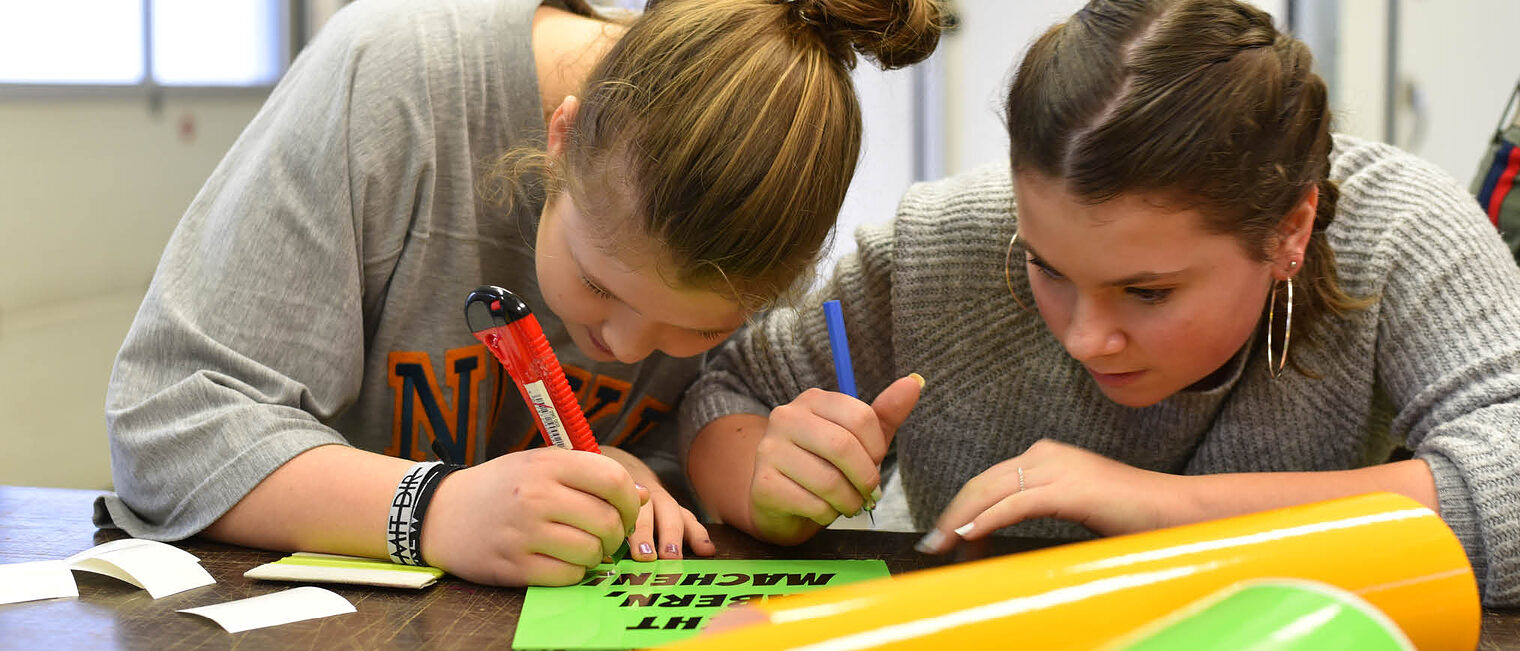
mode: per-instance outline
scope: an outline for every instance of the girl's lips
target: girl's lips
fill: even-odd
[[[1126,385],[1133,382],[1143,375],[1144,371],[1135,371],[1120,373],[1102,373],[1089,368],[1089,372],[1098,383],[1110,387],[1117,387]]]

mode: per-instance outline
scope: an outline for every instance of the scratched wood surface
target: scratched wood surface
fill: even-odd
[[[80,598],[0,605],[0,649],[144,649],[307,648],[311,649],[456,648],[510,648],[525,591],[479,586],[448,577],[422,591],[324,585],[354,603],[356,613],[231,634],[207,619],[175,612],[179,609],[219,603],[279,591],[297,585],[244,579],[243,572],[282,555],[194,539],[177,544],[199,557],[217,584],[154,600],[143,591],[116,580],[86,572],[75,572]],[[98,492],[0,486],[0,563],[59,559],[123,535],[115,530],[96,530],[90,522],[91,505]],[[826,531],[802,546],[786,548],[760,543],[730,528],[715,525],[710,531],[722,558],[821,558],[882,559],[894,574],[952,562],[954,558],[926,557],[911,550],[915,535],[854,531]],[[1520,611],[1485,610],[1481,650],[1520,649]],[[1045,542],[997,538],[982,553],[1001,554],[1037,548]]]

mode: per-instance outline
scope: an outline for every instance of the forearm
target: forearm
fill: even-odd
[[[750,506],[750,484],[753,474],[757,446],[765,432],[767,418],[752,414],[735,414],[716,419],[701,429],[692,443],[687,464],[687,472],[697,497],[708,511],[717,515],[724,523],[737,527],[754,535]]]
[[[1175,525],[1378,491],[1386,491],[1405,495],[1438,512],[1439,506],[1433,476],[1426,462],[1416,459],[1344,471],[1253,473],[1226,474],[1180,477],[1186,488],[1180,491],[1182,509],[1177,513],[1178,521],[1166,524]]]
[[[688,461],[688,473],[698,497],[710,512],[715,512],[723,522],[740,529],[759,539],[783,545],[797,544],[810,538],[823,527],[803,517],[780,514],[757,517],[751,490],[755,471],[757,448],[768,427],[768,418],[750,414],[735,414],[714,420],[701,430],[693,442]]]
[[[378,558],[386,558],[385,533],[390,504],[398,483],[413,462],[338,445],[325,445],[308,450],[282,465],[204,532],[207,537],[224,542],[273,550],[327,552]]]

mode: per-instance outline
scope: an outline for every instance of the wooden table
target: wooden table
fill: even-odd
[[[192,539],[178,544],[198,557],[218,583],[156,600],[128,584],[90,573],[75,572],[80,598],[0,605],[0,648],[67,649],[334,648],[510,648],[525,590],[479,586],[448,577],[433,587],[419,591],[326,585],[356,605],[357,613],[231,634],[207,619],[174,612],[179,609],[229,601],[287,589],[293,585],[244,579],[243,571],[280,558],[281,554]],[[91,504],[98,492],[0,486],[0,563],[58,559],[124,535],[117,530],[96,530],[90,522]],[[731,528],[716,525],[709,530],[722,558],[825,558],[882,559],[894,574],[954,562],[953,558],[928,557],[912,551],[916,535],[858,531],[826,531],[802,546],[786,548],[760,543]],[[1520,611],[1484,611],[1482,650],[1520,648]],[[989,552],[999,554],[1039,548],[1049,542],[1020,539],[993,539]]]

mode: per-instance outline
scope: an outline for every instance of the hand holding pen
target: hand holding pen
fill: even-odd
[[[853,398],[859,399],[841,304],[837,299],[823,302],[823,309],[839,392]],[[874,511],[876,502],[882,497],[878,479],[878,484],[865,498],[863,510],[868,513]],[[873,457],[879,470],[882,461]],[[875,522],[873,513],[871,520],[873,527]]]
[[[438,487],[421,530],[422,553],[426,563],[473,582],[494,585],[571,585],[583,579],[587,570],[603,562],[607,555],[620,547],[639,516],[642,500],[626,469],[610,457],[549,446],[500,456],[449,475]]]
[[[630,550],[637,561],[681,557],[683,539],[700,555],[712,555],[716,550],[708,538],[705,528],[690,511],[681,506],[660,484],[652,470],[636,457],[615,448],[601,449],[566,379],[560,364],[530,308],[510,291],[495,286],[482,286],[471,293],[466,302],[466,318],[471,331],[493,354],[508,372],[549,446],[587,452],[604,453],[617,461],[634,480],[641,480],[647,485],[633,484],[641,494],[642,504],[632,524],[625,521]],[[661,547],[657,555],[652,540],[657,534]]]
[[[621,546],[638,519],[649,492],[640,492],[626,467],[614,459],[584,450],[596,445],[551,353],[530,343],[538,322],[507,318],[516,307],[510,294],[501,289],[499,295],[473,295],[466,308],[467,319],[499,357],[506,353],[527,387],[519,386],[530,407],[541,410],[539,422],[550,422],[559,445],[507,454],[451,474],[438,484],[422,526],[420,544],[424,561],[469,581],[498,585],[568,585],[580,581],[588,568],[595,567]],[[450,456],[450,448],[435,441],[434,450],[442,460],[453,463],[468,461]],[[531,319],[525,305],[518,312]]]
[[[854,516],[879,499],[880,465],[897,431],[916,403],[924,381],[914,373],[887,386],[869,405],[854,397],[854,378],[837,302],[825,307],[826,321],[833,321],[832,349],[840,392],[810,388],[791,402],[773,409],[767,421],[766,430],[757,447],[750,497],[753,534],[778,542],[798,542],[842,515]]]

